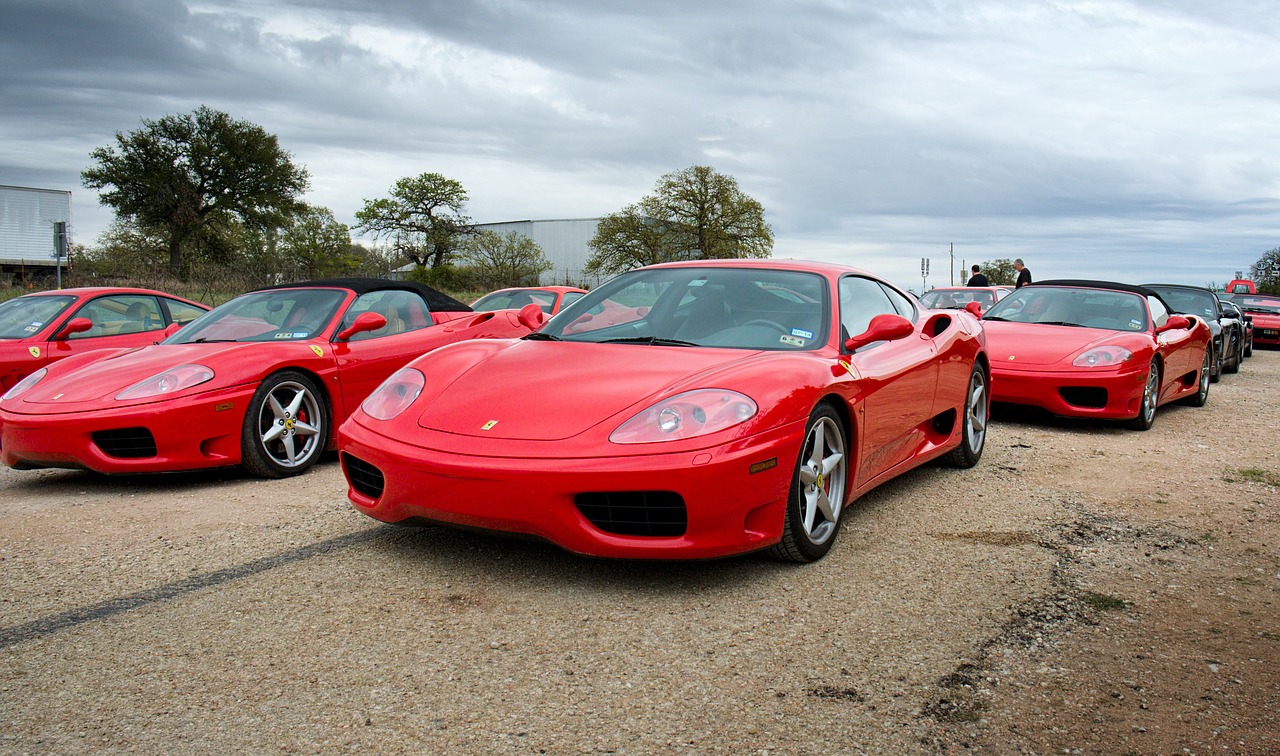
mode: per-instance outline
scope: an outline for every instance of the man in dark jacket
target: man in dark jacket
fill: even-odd
[[[980,272],[980,266],[975,264],[971,268],[972,274],[966,285],[972,287],[979,286],[984,287],[989,286],[988,278]]]
[[[1017,257],[1014,262],[1014,268],[1018,271],[1018,275],[1016,283],[1016,288],[1020,288],[1032,283],[1032,277],[1030,271],[1026,268],[1022,259]]]

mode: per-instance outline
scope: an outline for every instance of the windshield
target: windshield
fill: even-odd
[[[1127,292],[1069,287],[1033,286],[1019,289],[993,306],[984,316],[984,320],[992,320],[1095,328],[1111,330],[1144,331],[1148,329],[1148,319],[1144,298],[1139,294]]]
[[[295,340],[312,338],[322,333],[332,320],[337,309],[347,297],[347,291],[332,289],[280,289],[248,293],[230,301],[204,314],[165,341],[170,344],[232,341],[249,342]]]
[[[67,296],[21,296],[0,304],[0,339],[18,339],[31,336],[43,329],[45,325],[55,318],[67,307],[75,301],[75,297]]]
[[[1237,294],[1232,296],[1232,301],[1243,310],[1250,312],[1263,313],[1280,313],[1280,297],[1261,295],[1245,295]]]
[[[556,299],[556,292],[539,289],[513,289],[494,292],[484,296],[474,302],[471,306],[474,311],[491,311],[505,309],[520,309],[529,304],[537,304],[545,312],[550,313]]]
[[[617,276],[582,297],[553,318],[534,336],[572,341],[673,344],[727,348],[795,350],[814,349],[825,343],[830,309],[827,280],[819,275],[800,271],[720,267],[675,267],[637,270]]]
[[[1145,287],[1156,291],[1175,313],[1195,315],[1211,320],[1216,320],[1219,316],[1217,296],[1211,291],[1192,288],[1152,286]]]
[[[976,301],[984,308],[988,307],[996,301],[993,291],[981,289],[934,289],[922,296],[920,300],[924,306],[933,309],[962,309],[968,301]]]

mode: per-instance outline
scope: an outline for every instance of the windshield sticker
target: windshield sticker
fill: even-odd
[[[39,330],[39,326],[35,325],[29,325],[22,330],[27,333],[34,333]]]
[[[793,328],[790,332],[792,336],[799,337],[803,339],[812,339],[814,336],[814,332],[797,328]]]
[[[289,339],[293,338],[293,334],[290,332],[278,332],[274,334],[273,338],[277,340]]]
[[[804,339],[789,335],[781,335],[780,341],[785,344],[792,346],[804,346],[805,342]]]
[[[292,332],[292,338],[299,339],[307,337],[309,332],[303,331],[298,332]]]
[[[689,282],[688,287],[699,287],[704,285],[708,282],[706,278],[699,278],[693,280]]]

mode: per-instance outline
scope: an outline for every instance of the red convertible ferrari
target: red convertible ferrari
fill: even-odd
[[[280,478],[305,472],[335,440],[333,431],[379,383],[414,357],[443,345],[471,338],[520,336],[546,321],[540,310],[473,313],[466,305],[419,284],[368,279],[349,279],[302,283],[251,292],[219,306],[156,345],[69,358],[36,371],[13,386],[0,399],[0,460],[17,469],[49,467],[83,468],[104,473],[158,472],[241,465],[253,475]]]
[[[62,359],[94,350],[144,346],[164,337],[163,331],[172,324],[186,324],[208,310],[205,305],[149,289],[86,287],[34,293],[12,299],[0,304],[0,392],[6,391],[31,372]]]
[[[837,535],[846,505],[871,488],[931,459],[942,457],[962,468],[976,464],[984,448],[988,401],[988,376],[982,328],[968,311],[929,311],[887,281],[844,266],[788,261],[724,260],[655,265],[619,275],[579,299],[530,336],[453,345],[417,359],[385,381],[340,429],[340,456],[355,507],[373,518],[392,523],[436,522],[539,537],[581,554],[625,558],[708,558],[767,549],[780,558],[807,562],[826,555]]]
[[[1158,406],[1183,398],[1195,407],[1204,405],[1209,390],[1211,357],[1209,327],[1199,318],[1174,314],[1156,292],[1142,287],[1106,281],[1044,281],[1021,288],[992,307],[983,317],[992,363],[992,401],[1037,406],[1057,415],[1128,420],[1131,427],[1142,431],[1151,428]]]

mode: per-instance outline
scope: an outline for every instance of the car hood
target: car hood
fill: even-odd
[[[55,405],[68,409],[85,409],[92,405],[109,402],[116,406],[124,405],[113,401],[116,395],[136,383],[176,366],[187,364],[202,364],[214,369],[215,376],[212,381],[176,394],[148,398],[124,404],[153,402],[157,400],[239,383],[247,379],[239,365],[251,365],[260,370],[262,360],[254,358],[254,354],[262,351],[264,343],[200,343],[196,344],[158,344],[125,351],[87,364],[64,369],[57,364],[50,368],[50,375],[18,398],[25,405]],[[278,350],[286,345],[270,345]],[[235,364],[237,369],[226,367]]]
[[[614,417],[614,425],[667,396],[687,389],[716,387],[725,388],[726,372],[761,354],[757,351],[660,346],[534,341],[516,341],[496,350],[493,344],[475,346],[468,365],[449,380],[449,369],[435,371],[430,364],[422,366],[429,384],[442,377],[449,382],[419,399],[418,406],[426,406],[417,420],[420,428],[471,437],[512,440],[549,441],[570,438]],[[441,355],[451,362],[463,353],[454,348]]]
[[[1060,326],[994,321],[983,321],[992,366],[1012,369],[1069,365],[1076,356],[1090,347],[1113,343],[1127,345],[1143,333],[1081,327]]]

